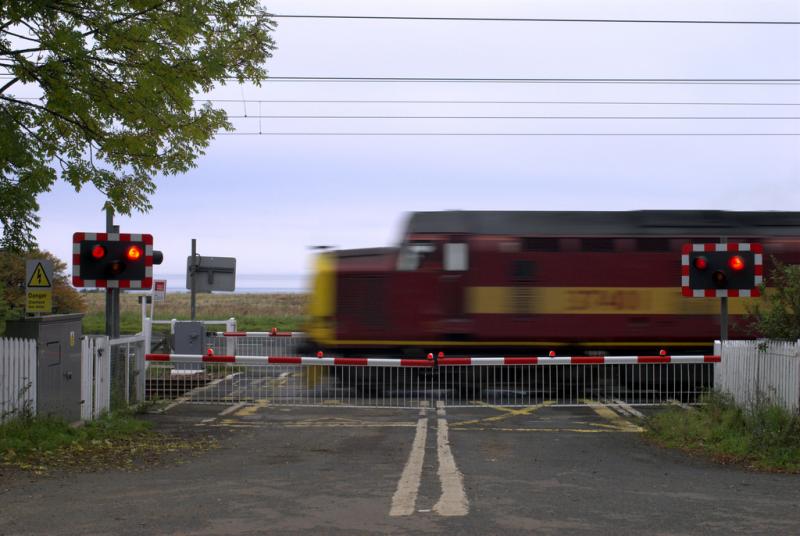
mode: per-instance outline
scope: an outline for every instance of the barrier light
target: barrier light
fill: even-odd
[[[735,255],[729,258],[728,264],[731,269],[735,271],[742,271],[745,267],[745,261],[740,255]]]
[[[141,248],[137,245],[130,245],[126,250],[125,256],[128,260],[133,261],[138,261],[142,257],[143,253]]]

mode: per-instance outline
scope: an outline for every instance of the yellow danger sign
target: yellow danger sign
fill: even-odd
[[[48,313],[52,312],[52,292],[49,290],[39,291],[33,290],[29,290],[27,296],[26,311],[29,313]]]
[[[52,262],[46,259],[26,259],[26,312],[31,314],[38,313],[51,313],[53,308],[53,266]]]
[[[51,283],[43,266],[41,262],[38,262],[27,284],[27,288],[51,288]]]

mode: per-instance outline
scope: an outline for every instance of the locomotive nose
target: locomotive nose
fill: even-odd
[[[335,286],[336,258],[334,253],[319,253],[316,258],[312,276],[310,301],[309,306],[309,325],[307,331],[312,339],[321,343],[333,341],[335,328],[333,320],[335,309]]]

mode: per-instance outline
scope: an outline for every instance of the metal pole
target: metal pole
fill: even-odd
[[[728,339],[728,298],[723,296],[720,300],[720,340],[724,341]],[[720,237],[720,243],[724,244],[727,243],[727,237]]]
[[[728,339],[728,297],[721,297],[721,308],[720,313],[721,327],[721,331],[720,335],[722,342]]]
[[[113,288],[106,288],[106,334],[110,339],[118,338],[120,333],[120,293],[119,289]],[[114,211],[110,206],[106,208],[106,233],[115,233],[119,231],[119,227],[114,225],[113,221]]]
[[[191,319],[193,322],[196,318],[196,245],[196,239],[193,238],[191,242],[191,263],[190,267],[191,301]]]

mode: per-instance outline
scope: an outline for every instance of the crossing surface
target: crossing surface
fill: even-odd
[[[651,446],[643,440],[638,420],[627,410],[591,402],[577,407],[558,407],[548,402],[525,408],[480,404],[462,408],[426,407],[414,410],[271,406],[267,401],[254,404],[178,405],[165,412],[149,416],[160,430],[176,433],[208,434],[219,438],[221,448],[171,464],[133,472],[116,471],[34,479],[18,479],[0,484],[0,534],[297,534],[309,531],[327,534],[373,534],[379,532],[420,534],[456,531],[460,534],[529,533],[623,534],[656,530],[666,534],[705,533],[790,533],[800,524],[798,476],[756,473],[710,463]],[[632,408],[647,413],[655,408]]]

